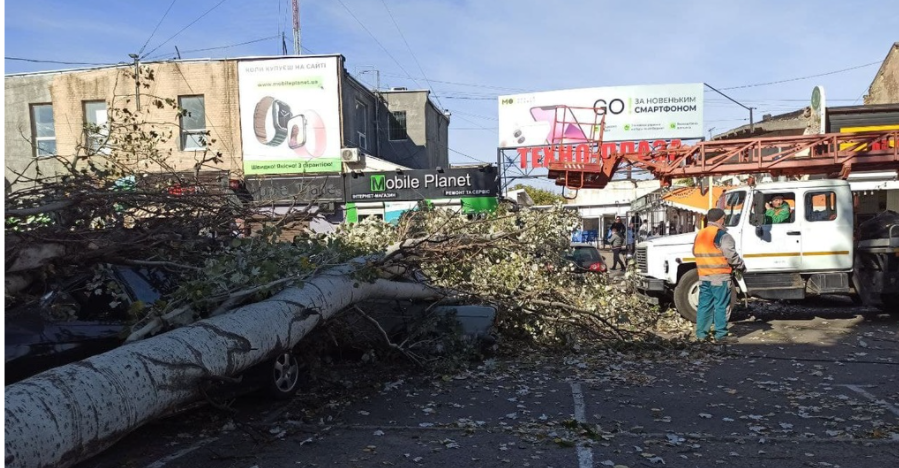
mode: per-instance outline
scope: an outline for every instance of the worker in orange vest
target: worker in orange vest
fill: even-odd
[[[708,225],[697,234],[694,243],[693,252],[696,262],[700,284],[695,333],[698,340],[704,340],[708,338],[713,317],[715,328],[715,340],[721,340],[728,336],[727,320],[731,303],[731,274],[734,270],[745,271],[744,262],[736,251],[734,238],[725,231],[723,220],[725,212],[717,207],[708,211],[707,218]]]

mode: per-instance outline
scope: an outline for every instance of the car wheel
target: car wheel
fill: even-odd
[[[267,373],[265,380],[265,390],[271,396],[277,399],[288,399],[293,397],[299,389],[300,364],[295,355],[288,351],[279,355],[268,363],[266,367]]]
[[[699,300],[699,289],[700,283],[697,269],[692,269],[682,275],[674,291],[674,304],[679,314],[684,318],[692,323],[696,323],[697,312]],[[733,311],[737,304],[735,288],[731,284],[731,302],[727,317],[727,321],[731,320]]]

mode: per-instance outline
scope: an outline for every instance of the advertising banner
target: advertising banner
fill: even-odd
[[[361,173],[345,173],[346,200],[352,202],[377,201],[410,201],[472,197],[497,197],[499,190],[498,174],[495,167],[485,167],[483,168],[449,169],[439,171],[435,169]]]
[[[607,87],[564,90],[525,94],[498,96],[499,148],[515,148],[548,145],[590,143],[599,139],[599,123],[602,117],[594,109],[603,107],[605,115],[604,141],[665,140],[703,138],[703,83]]]
[[[290,174],[324,172],[341,172],[340,147],[339,68],[338,57],[305,57],[283,59],[242,61],[238,63],[238,82],[244,171],[246,175],[263,174]]]
[[[300,177],[296,176],[282,177],[249,177],[245,179],[247,189],[252,196],[254,201],[300,203],[325,202],[344,202],[343,176],[331,175]]]

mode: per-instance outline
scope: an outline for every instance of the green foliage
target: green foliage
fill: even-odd
[[[511,188],[514,190],[522,189],[529,195],[536,205],[554,205],[557,203],[564,203],[565,199],[560,195],[547,190],[534,187],[522,184],[518,184]]]

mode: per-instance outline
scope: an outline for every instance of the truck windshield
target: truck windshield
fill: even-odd
[[[746,196],[746,191],[734,191],[725,193],[718,201],[718,207],[724,210],[725,212],[724,222],[725,226],[732,227],[739,224]]]

